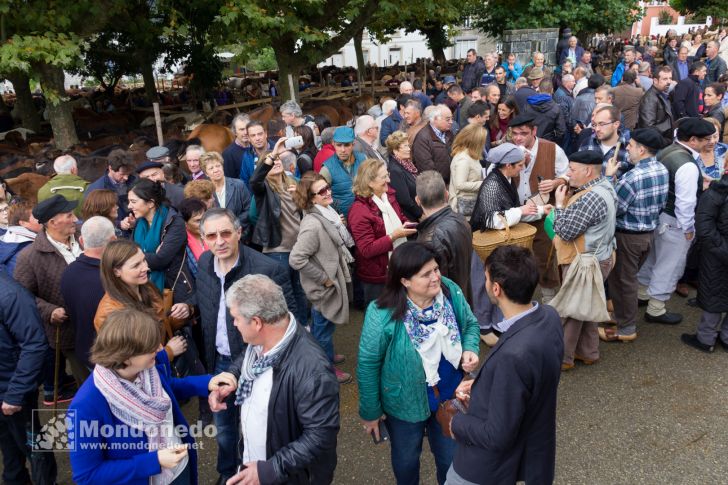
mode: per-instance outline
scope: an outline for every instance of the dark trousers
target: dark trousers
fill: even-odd
[[[238,455],[237,451],[240,434],[240,408],[234,405],[235,397],[236,392],[232,392],[226,399],[227,409],[212,414],[217,431],[218,454],[217,459],[217,470],[219,474],[228,478],[235,474],[237,470]],[[217,353],[217,357],[213,376],[223,372],[227,372],[232,362],[231,358]]]
[[[422,452],[422,443],[426,430],[429,444],[435,460],[437,480],[438,484],[444,485],[448,469],[451,465],[456,444],[454,440],[444,436],[441,428],[435,417],[434,412],[427,420],[415,423],[407,422],[388,415],[385,422],[390,435],[392,468],[398,485],[420,485],[420,456]]]
[[[377,299],[383,290],[385,285],[383,284],[370,283],[361,281],[363,293],[365,311],[368,306],[370,302]]]
[[[2,479],[4,484],[13,485],[25,485],[31,482],[36,485],[51,485],[55,483],[57,472],[56,462],[52,451],[31,451],[32,430],[39,431],[40,427],[37,415],[33,415],[32,410],[37,407],[38,399],[37,392],[32,392],[24,401],[21,411],[9,416],[0,413],[0,448],[3,460],[3,468]],[[26,460],[30,462],[31,473],[29,474],[26,468]]]
[[[635,234],[616,232],[617,254],[615,265],[608,277],[610,296],[612,300],[614,309],[614,318],[622,335],[632,335],[636,330],[636,322],[638,311],[638,293],[639,285],[637,274],[648,255],[652,246],[652,233]]]

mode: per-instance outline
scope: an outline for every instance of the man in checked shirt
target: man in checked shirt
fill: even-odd
[[[605,341],[630,341],[636,339],[636,322],[638,310],[638,285],[637,274],[652,248],[653,234],[659,223],[659,215],[667,200],[669,181],[669,171],[654,157],[664,144],[664,139],[656,129],[650,128],[633,130],[632,137],[627,146],[630,160],[636,165],[619,179],[615,177],[618,170],[618,163],[609,163],[605,170],[605,176],[613,180],[617,197],[616,240],[618,257],[614,268],[608,277],[609,293],[613,303],[616,327],[600,328],[600,338]]]
[[[614,264],[616,244],[614,236],[616,215],[616,194],[610,182],[601,175],[603,156],[601,151],[587,150],[574,153],[569,156],[569,185],[575,189],[574,194],[567,199],[567,185],[557,187],[555,195],[554,242],[558,264],[563,267],[564,275],[578,253],[593,253],[600,264],[602,282],[606,279]],[[574,368],[574,360],[579,360],[588,365],[595,363],[599,358],[599,339],[598,322],[579,321],[573,318],[566,318],[564,322],[564,355],[562,365],[562,371]]]

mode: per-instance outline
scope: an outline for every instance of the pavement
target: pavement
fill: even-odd
[[[572,370],[562,374],[557,412],[557,441],[556,484],[709,484],[728,483],[728,416],[727,383],[728,353],[717,347],[713,354],[705,354],[680,343],[680,333],[693,333],[701,311],[685,305],[686,299],[674,296],[668,304],[668,310],[684,313],[684,321],[678,326],[668,326],[639,322],[638,339],[630,343],[600,343],[601,361],[591,366],[578,365]],[[357,413],[357,387],[353,382],[341,387],[341,430],[338,437],[338,464],[335,477],[336,484],[393,484],[388,444],[373,445],[371,438],[364,434]],[[354,373],[362,313],[354,311],[350,324],[337,327],[335,335],[336,351],[348,356],[341,369]],[[202,438],[200,445],[199,484],[215,484],[216,445],[214,439]],[[434,464],[425,439],[423,446],[420,481],[424,484],[436,484]],[[60,484],[71,484],[70,467],[67,453],[57,453]],[[191,421],[197,419],[197,404],[193,401],[184,406],[185,414]],[[482,344],[481,362],[488,350]]]

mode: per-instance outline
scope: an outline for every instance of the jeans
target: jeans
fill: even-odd
[[[53,453],[47,452],[32,452],[29,441],[33,436],[31,432],[31,425],[36,431],[40,430],[40,424],[36,415],[32,416],[32,409],[38,405],[37,392],[31,392],[24,400],[21,411],[9,416],[0,414],[0,450],[2,454],[3,464],[2,483],[11,485],[20,484],[24,485],[31,482],[37,485],[51,485],[55,483],[57,472],[56,462]],[[26,462],[29,458],[31,473],[29,476],[26,466]]]
[[[444,436],[440,426],[433,412],[427,420],[415,423],[406,422],[389,415],[384,422],[387,426],[390,435],[392,468],[398,485],[420,485],[420,457],[422,450],[422,442],[426,429],[429,444],[435,460],[438,484],[445,484],[447,472],[451,464],[456,445],[455,441]]]
[[[292,312],[299,324],[306,326],[308,323],[308,301],[301,285],[298,271],[291,268],[289,264],[289,257],[290,253],[284,252],[273,252],[264,254],[282,264],[288,269],[294,298],[297,308],[295,312]]]
[[[228,478],[236,473],[238,457],[237,451],[240,434],[239,408],[234,405],[235,395],[233,391],[226,399],[227,409],[213,413],[213,420],[217,430],[218,457],[217,462],[217,470],[220,475]],[[227,372],[232,362],[231,357],[217,354],[214,373],[216,375],[222,372]]]
[[[335,328],[335,324],[326,319],[316,308],[312,307],[312,320],[311,333],[323,349],[329,361],[333,363],[334,356],[333,335]]]

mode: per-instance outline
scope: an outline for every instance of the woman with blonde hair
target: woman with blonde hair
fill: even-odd
[[[207,152],[200,156],[200,165],[202,170],[210,180],[214,186],[213,196],[215,204],[219,207],[231,210],[236,217],[240,222],[242,227],[246,228],[249,222],[248,215],[251,202],[251,195],[243,181],[235,178],[227,177],[224,174],[224,162],[222,156],[217,152]],[[194,181],[187,185],[196,184],[204,181]],[[187,190],[185,190],[185,197],[194,197],[194,195],[187,196]],[[200,189],[204,190],[204,184],[200,184]],[[212,207],[208,204],[208,208]]]
[[[411,148],[407,134],[403,131],[397,130],[387,137],[386,144],[389,154],[389,162],[388,166],[390,174],[390,185],[395,191],[396,198],[403,212],[408,219],[414,221],[418,221],[422,216],[422,210],[415,201],[416,193],[416,178],[418,174],[418,170],[412,162],[411,155]]]
[[[289,270],[297,311],[294,316],[304,326],[308,320],[308,304],[300,280],[298,272],[290,267],[289,257],[298,236],[301,220],[301,216],[292,195],[296,190],[296,181],[288,176],[285,172],[280,156],[285,151],[284,144],[286,137],[281,137],[271,152],[260,160],[250,180],[251,189],[254,194],[258,217],[252,236],[252,242],[261,246],[264,254],[284,265]]]
[[[344,324],[349,322],[349,308],[348,287],[351,282],[349,264],[354,261],[348,249],[353,247],[354,241],[342,221],[340,215],[332,208],[333,200],[331,188],[324,177],[312,171],[308,171],[303,175],[294,194],[294,198],[299,209],[305,214],[301,222],[298,237],[289,257],[291,267],[300,272],[301,284],[312,306],[312,318],[311,333],[324,350],[330,362],[335,365],[344,362],[344,356],[334,352],[333,337],[336,324]],[[339,384],[351,382],[351,375],[334,367]]]
[[[451,152],[453,156],[451,163],[451,174],[449,190],[450,202],[452,210],[468,217],[472,214],[478,192],[483,181],[481,161],[487,139],[487,130],[482,126],[475,124],[469,124],[460,131],[454,140]]]
[[[407,237],[416,233],[416,228],[404,226],[407,221],[396,199],[394,191],[389,185],[389,173],[384,162],[377,159],[367,159],[360,166],[353,184],[355,199],[348,213],[349,226],[356,245],[356,274],[362,285],[365,305],[378,297],[384,287],[386,281],[389,258],[393,249],[405,242]]]

